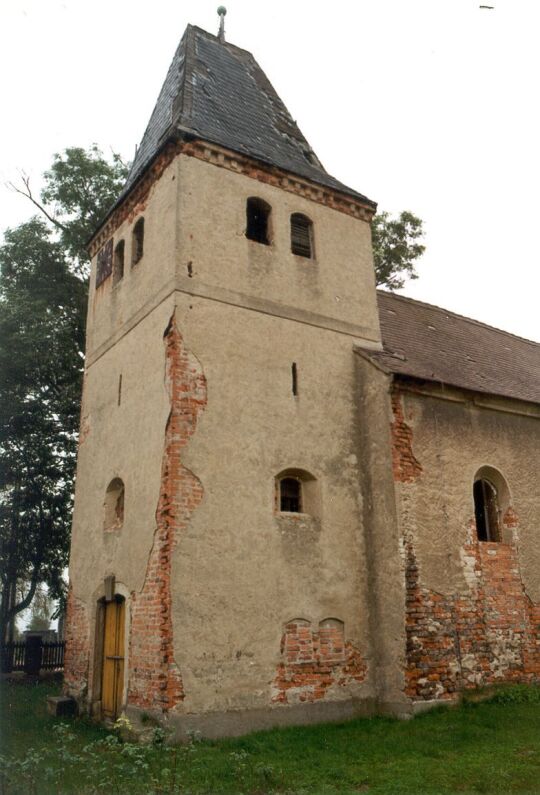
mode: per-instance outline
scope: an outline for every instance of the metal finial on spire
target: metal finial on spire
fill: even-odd
[[[220,6],[217,8],[217,12],[220,17],[220,24],[218,34],[218,39],[221,43],[225,43],[225,35],[224,20],[227,10],[225,6]]]

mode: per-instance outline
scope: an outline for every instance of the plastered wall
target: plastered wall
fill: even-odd
[[[216,296],[238,303],[249,301],[263,311],[286,307],[312,314],[314,322],[322,324],[331,319],[353,326],[357,334],[376,345],[381,343],[375,297],[370,231],[368,223],[273,186],[181,154],[179,160],[180,192],[177,274],[181,279],[187,275],[189,265],[193,274],[190,286],[195,290],[201,285],[211,286]],[[252,196],[260,197],[272,207],[270,219],[270,246],[263,245],[246,239],[246,200]],[[315,258],[309,259],[293,255],[290,250],[290,215],[297,212],[307,215],[313,222]]]
[[[70,573],[74,616],[85,616],[72,626],[88,627],[88,645],[78,644],[77,677],[83,679],[81,657],[87,654],[91,671],[96,598],[103,596],[103,577],[113,574],[127,596],[130,625],[125,698],[134,705],[186,714],[291,707],[309,701],[360,703],[375,697],[369,625],[368,588],[357,423],[354,342],[380,346],[368,223],[217,167],[181,156],[167,168],[143,205],[121,225],[113,239],[126,238],[125,278],[115,287],[109,277],[96,291],[91,280],[88,364],[85,384]],[[276,512],[275,475],[288,468],[303,469],[316,479],[317,509],[313,515],[281,516]],[[295,619],[307,620],[313,627],[312,671],[287,668],[285,629]],[[253,194],[272,204],[272,246],[262,246],[245,239],[245,201]],[[316,258],[310,261],[289,253],[289,215],[304,211],[314,222]],[[106,533],[102,527],[105,489],[115,476],[126,484],[123,527]],[[145,219],[144,258],[131,269],[130,228],[142,213]],[[297,366],[298,395],[292,395],[292,362]],[[326,634],[339,652],[328,654]]]
[[[173,615],[177,662],[184,675],[186,709],[196,711],[266,705],[272,700],[272,678],[281,659],[280,644],[285,624],[298,616],[314,623],[333,616],[345,623],[345,638],[369,658],[365,555],[361,516],[358,451],[351,430],[355,419],[353,395],[354,373],[350,338],[331,332],[215,302],[178,296],[177,321],[187,346],[203,367],[208,387],[207,405],[183,458],[183,464],[200,479],[205,493],[175,551],[172,568]],[[301,468],[316,477],[320,493],[320,515],[313,518],[275,515],[275,476],[286,468]],[[292,395],[291,362],[297,362],[298,396]],[[344,698],[351,695],[351,688],[337,688],[329,697]]]

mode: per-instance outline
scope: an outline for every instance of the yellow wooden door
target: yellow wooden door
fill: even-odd
[[[102,712],[104,717],[114,720],[118,717],[122,702],[124,673],[124,636],[125,614],[125,601],[122,597],[105,604],[104,638],[103,649],[102,700]]]

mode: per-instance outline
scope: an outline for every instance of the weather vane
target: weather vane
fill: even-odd
[[[220,6],[217,8],[217,12],[220,18],[220,24],[218,34],[218,38],[221,43],[225,43],[225,35],[224,20],[227,10],[225,6]]]

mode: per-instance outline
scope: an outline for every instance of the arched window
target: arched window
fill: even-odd
[[[313,248],[313,226],[311,220],[306,216],[299,213],[291,214],[291,251],[295,254],[307,258],[314,258]]]
[[[302,512],[302,491],[300,479],[289,477],[285,477],[279,481],[280,491],[279,497],[280,505],[280,511],[285,512],[293,512],[298,513]]]
[[[106,492],[104,506],[104,531],[118,530],[122,527],[124,518],[124,486],[123,481],[119,478],[114,478],[110,483]]]
[[[246,237],[250,240],[266,245],[270,244],[269,225],[269,221],[271,210],[271,206],[261,199],[256,197],[251,197],[247,199],[246,210]]]
[[[501,540],[500,523],[500,513],[497,489],[489,480],[481,478],[474,481],[473,491],[475,512],[476,528],[479,541],[486,541],[497,542]]]
[[[140,217],[133,228],[132,239],[132,266],[136,264],[141,260],[144,250],[144,218]]]
[[[320,518],[321,508],[320,501],[319,484],[316,478],[307,471],[295,468],[282,470],[275,478],[275,493],[276,497],[275,508],[276,512],[280,513],[309,515],[313,518]]]
[[[117,283],[124,277],[124,257],[125,245],[124,240],[120,240],[117,244],[114,251],[113,268],[113,284]]]

